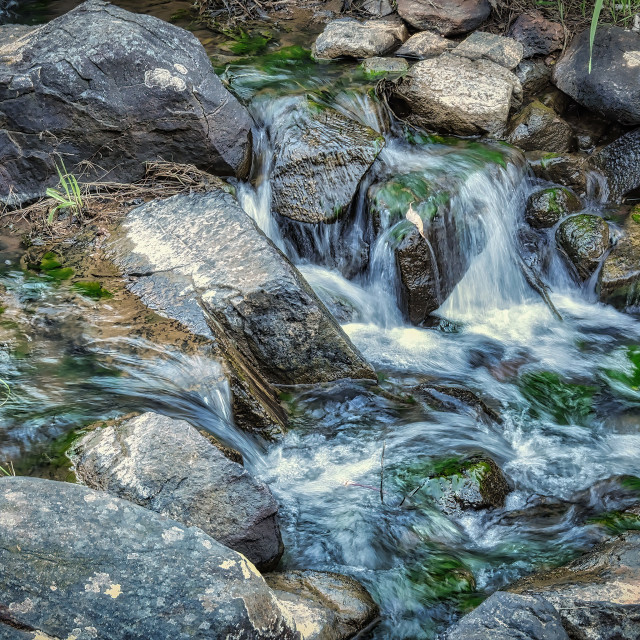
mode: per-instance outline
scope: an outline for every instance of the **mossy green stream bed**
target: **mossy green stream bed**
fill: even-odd
[[[379,384],[346,381],[309,388],[284,389],[282,396],[290,416],[290,429],[278,442],[256,445],[263,462],[251,470],[266,480],[278,501],[286,550],[281,567],[338,571],[361,580],[381,606],[381,621],[369,636],[376,639],[431,638],[495,590],[536,569],[562,564],[611,533],[640,527],[637,517],[624,511],[640,499],[640,320],[593,301],[592,292],[576,288],[555,255],[547,274],[560,321],[524,282],[516,257],[515,235],[523,219],[524,200],[536,185],[511,149],[503,145],[447,139],[389,126],[370,80],[354,64],[314,64],[307,49],[309,33],[219,35],[194,25],[223,81],[246,103],[257,122],[253,184],[236,184],[242,205],[328,302],[337,300],[352,312],[342,327],[378,372]],[[190,420],[194,425],[213,431],[228,420],[228,402],[218,363],[184,334],[131,299],[116,278],[79,278],[62,252],[48,254],[34,265],[24,261],[16,243],[0,242],[0,464],[13,463],[17,473],[74,481],[64,452],[80,428],[130,411],[153,410]],[[268,128],[278,126],[282,101],[306,95],[315,109],[334,108],[374,128],[387,142],[377,164],[380,188],[374,194],[380,232],[365,270],[347,280],[327,257],[346,223],[354,226],[343,251],[355,253],[364,236],[365,183],[352,218],[310,238],[311,250],[293,246],[270,210],[269,171],[271,155]],[[408,326],[397,307],[393,251],[407,234],[406,207],[412,203],[425,226],[445,204],[461,218],[478,212],[460,245],[471,266],[434,317],[432,328]],[[175,2],[145,7],[147,11],[189,27],[188,3]],[[39,4],[33,22],[49,19],[71,7],[54,2]],[[476,486],[484,506],[474,509],[463,500],[468,480]],[[496,490],[493,468],[499,467],[507,484]]]

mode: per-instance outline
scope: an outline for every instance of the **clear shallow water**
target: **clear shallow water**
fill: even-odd
[[[537,187],[516,153],[502,147],[503,163],[495,161],[496,147],[429,139],[412,140],[398,127],[390,124],[358,75],[343,65],[315,67],[302,55],[249,60],[219,69],[227,83],[247,101],[256,121],[256,160],[251,183],[237,184],[240,202],[257,223],[297,265],[321,298],[342,313],[343,328],[379,373],[380,385],[348,382],[290,391],[291,430],[280,442],[267,446],[237,432],[230,421],[228,390],[215,360],[193,345],[185,351],[184,337],[160,341],[140,331],[141,321],[116,290],[113,299],[93,300],[79,294],[68,282],[19,270],[15,246],[0,249],[0,282],[10,293],[0,320],[0,375],[12,391],[0,409],[0,461],[13,460],[19,472],[58,476],[60,440],[74,427],[135,410],[153,410],[188,419],[243,452],[249,468],[268,482],[281,505],[286,567],[336,570],[362,580],[382,608],[382,619],[372,638],[429,638],[489,593],[537,567],[561,563],[598,540],[604,531],[588,521],[596,514],[625,506],[638,497],[610,477],[640,474],[640,398],[628,349],[640,343],[639,320],[594,302],[593,286],[576,287],[560,257],[551,249],[542,271],[562,320],[558,320],[525,281],[519,266],[518,236],[527,195]],[[270,208],[270,129],[282,125],[293,97],[308,93],[384,133],[388,143],[359,195],[358,204],[347,221],[305,234],[306,243],[292,243]],[[450,204],[455,216],[469,220],[468,233],[460,235],[458,247],[471,263],[465,276],[440,308],[432,329],[408,326],[398,308],[399,283],[391,247],[395,223],[386,220],[374,234],[365,205],[368,185],[407,172],[417,172],[454,194]],[[513,486],[504,508],[445,517],[421,491],[402,503],[409,491],[402,472],[430,461],[473,453],[491,455]],[[438,411],[421,400],[415,386],[424,382],[469,388],[502,416],[500,424],[462,402]],[[369,266],[354,273],[348,258],[365,243],[369,246]],[[597,202],[584,204],[598,212]],[[143,315],[144,324],[158,321]]]

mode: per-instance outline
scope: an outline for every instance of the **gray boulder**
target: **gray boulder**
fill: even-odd
[[[509,35],[524,46],[524,57],[527,58],[538,55],[547,55],[562,48],[564,44],[564,30],[561,24],[547,19],[540,11],[533,10],[521,14],[514,22],[509,31]]]
[[[588,29],[576,36],[554,68],[553,80],[557,87],[569,95],[580,104],[598,113],[606,118],[615,120],[625,125],[640,125],[640,83],[638,79],[640,60],[640,34],[617,27],[599,25],[594,40],[591,72],[589,72],[590,47]]]
[[[273,569],[284,551],[277,518],[278,506],[266,485],[253,479],[240,465],[232,461],[188,423],[152,413],[145,413],[137,417],[119,420],[114,424],[93,430],[74,443],[69,453],[79,481],[94,489],[108,492],[189,526],[196,526],[221,543],[242,554],[261,570]]]
[[[245,108],[225,89],[213,70],[205,50],[192,33],[150,16],[134,14],[99,0],[89,0],[77,8],[14,41],[0,43],[0,203],[18,204],[43,195],[46,187],[56,185],[55,153],[62,156],[69,171],[81,163],[82,180],[131,182],[143,177],[146,161],[164,160],[193,164],[214,174],[246,176],[251,160],[251,120]]]
[[[418,62],[392,88],[393,98],[408,108],[410,122],[423,127],[463,135],[487,134],[500,137],[504,132],[513,98],[521,96],[521,85],[516,76],[502,66],[487,60],[472,61],[464,57],[445,53],[439,57]]]
[[[375,57],[365,59],[361,65],[361,67],[367,75],[372,76],[403,73],[405,71],[410,67],[407,61],[397,57]]]
[[[629,532],[601,545],[567,565],[559,568],[537,573],[510,586],[509,591],[523,595],[540,596],[556,608],[570,637],[588,640],[637,640],[640,627],[640,594],[637,587],[640,582],[640,532]]]
[[[346,117],[334,110],[303,98],[291,103],[272,128],[272,138],[275,160],[271,175],[273,199],[272,207],[279,215],[304,223],[335,222],[349,207],[362,178],[384,146],[384,138],[372,129]]]
[[[519,113],[511,119],[507,140],[511,143],[526,151],[540,150],[561,153],[571,150],[575,143],[575,136],[571,126],[549,107],[536,100],[528,105]]]
[[[510,70],[518,66],[523,56],[523,46],[516,40],[487,32],[475,31],[470,35],[452,51],[453,54],[462,56],[472,60],[476,60],[485,59],[500,65]]]
[[[233,359],[241,358],[247,368],[274,383],[301,384],[346,378],[375,378],[375,374],[296,269],[257,227],[254,222],[240,207],[235,197],[220,187],[208,193],[175,196],[162,201],[153,201],[133,210],[127,215],[109,249],[111,258],[130,281],[129,288],[149,306],[163,315],[176,318],[196,333],[219,339]]]
[[[313,56],[318,59],[330,59],[342,57],[367,58],[377,56],[382,56],[396,48],[409,37],[406,27],[396,16],[365,21],[361,22],[352,18],[344,18],[333,21],[327,24],[324,30],[318,37],[312,49]]]
[[[400,16],[409,24],[417,29],[424,30],[428,29],[434,30],[443,35],[458,35],[467,33],[477,28],[490,16],[491,6],[488,0],[440,0],[436,3],[429,0],[398,0],[397,9]]]
[[[553,227],[564,217],[581,209],[581,204],[579,199],[570,191],[566,188],[560,187],[550,187],[537,192],[531,195],[528,199],[525,212],[525,219],[530,226],[537,229],[541,229]]]
[[[296,621],[298,628],[303,631],[304,640],[345,640],[365,628],[375,620],[379,610],[369,594],[357,581],[345,576],[328,572],[306,571],[288,571],[290,572],[268,574],[263,577],[282,605]]]
[[[256,570],[242,555],[225,547],[196,527],[188,527],[121,499],[77,485],[32,478],[11,477],[0,480],[0,512],[4,521],[0,531],[0,590],[3,595],[3,638],[108,638],[112,640],[141,640],[183,637],[222,640],[232,637],[272,640],[300,640],[295,623]]]
[[[412,35],[395,53],[396,56],[421,59],[425,59],[437,56],[447,50],[455,47],[456,43],[448,39],[437,33],[430,31],[424,31]]]
[[[493,594],[470,613],[465,616],[444,634],[443,640],[570,640],[564,629],[559,615],[555,608],[541,596],[521,595],[499,591]]]
[[[630,214],[622,230],[622,235],[617,240],[614,246],[604,261],[599,277],[597,289],[601,300],[623,310],[640,306],[640,212]]]
[[[624,195],[640,186],[640,128],[622,136],[610,144],[604,147],[592,156],[589,161],[590,167],[603,174],[606,181],[608,192],[608,200],[614,202],[620,202]]]
[[[596,270],[609,247],[610,238],[609,227],[606,221],[599,216],[588,214],[580,214],[568,218],[562,222],[556,233],[556,243],[578,274],[579,278],[585,282]]]

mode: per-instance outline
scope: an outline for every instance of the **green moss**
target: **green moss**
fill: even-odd
[[[107,299],[114,297],[109,291],[103,288],[99,282],[95,281],[79,281],[73,283],[72,287],[81,294],[94,300]]]
[[[561,156],[557,153],[548,153],[543,155],[540,159],[540,163],[543,169],[547,168],[551,160],[555,159]]]
[[[592,411],[593,398],[597,391],[596,387],[565,382],[557,373],[545,371],[527,373],[520,377],[518,385],[522,394],[531,404],[531,411],[534,416],[549,415],[559,424],[568,424],[573,421],[586,418]]]
[[[51,251],[44,254],[40,262],[36,264],[32,263],[28,263],[28,268],[41,273],[55,281],[62,281],[68,279],[73,276],[74,270],[70,267],[62,267],[62,258],[56,253]]]
[[[616,534],[631,530],[640,530],[640,515],[627,512],[615,511],[611,511],[597,516],[588,520],[588,524],[596,524],[605,528],[610,532]]]
[[[38,268],[42,271],[48,271],[56,269],[62,266],[61,258],[54,252],[46,252],[42,258]]]
[[[51,278],[56,281],[61,281],[69,279],[74,275],[74,269],[70,267],[62,268],[54,269],[44,272],[47,277]]]
[[[622,384],[632,391],[640,391],[640,347],[635,345],[627,346],[626,353],[626,362],[623,369],[606,369],[605,373],[607,377]]]
[[[475,159],[479,160],[483,163],[494,163],[506,169],[507,164],[507,157],[505,152],[489,145],[476,142],[467,142],[466,149],[471,152]]]
[[[628,475],[624,475],[620,480],[620,485],[624,488],[633,492],[640,493],[640,477]]]

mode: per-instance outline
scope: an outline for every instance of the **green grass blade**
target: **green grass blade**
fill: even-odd
[[[590,28],[589,37],[589,43],[590,47],[589,52],[589,63],[588,70],[589,74],[591,73],[592,65],[593,46],[598,23],[603,6],[605,0],[596,0],[594,7]]]

